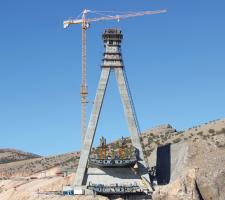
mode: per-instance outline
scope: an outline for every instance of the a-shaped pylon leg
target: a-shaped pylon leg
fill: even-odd
[[[82,185],[86,169],[89,155],[90,153],[94,138],[101,109],[105,93],[106,87],[107,85],[110,72],[110,68],[102,68],[100,79],[98,86],[97,93],[95,98],[92,112],[90,118],[88,126],[83,145],[82,146],[79,163],[78,166],[75,179],[74,186],[80,186]]]
[[[140,162],[144,165],[145,165],[144,159],[142,148],[140,141],[140,137],[135,112],[133,107],[133,103],[131,97],[127,80],[126,81],[126,76],[125,72],[123,68],[116,68],[114,69],[117,81],[121,99],[123,106],[124,111],[127,121],[129,130],[131,134],[131,138],[132,144],[139,152],[139,154]]]

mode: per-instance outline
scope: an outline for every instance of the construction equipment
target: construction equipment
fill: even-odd
[[[115,20],[119,21],[122,19],[126,19],[126,18],[142,16],[146,15],[150,15],[164,13],[167,11],[165,9],[161,10],[150,11],[134,12],[123,12],[123,14],[109,15],[107,15],[110,13],[116,13],[113,11],[93,11],[85,9],[84,9],[79,16],[81,15],[83,16],[79,19],[73,19],[64,21],[64,28],[66,28],[73,24],[81,24],[82,32],[82,81],[80,94],[81,94],[82,113],[81,126],[82,137],[82,141],[83,143],[85,137],[86,131],[86,108],[88,91],[87,87],[86,78],[86,31],[90,25],[91,22],[101,21],[108,20]],[[86,18],[86,17],[88,13],[92,13],[101,15],[101,17],[93,18]],[[104,14],[102,13],[108,13],[108,14]]]
[[[126,144],[126,140],[123,136],[120,140],[120,144],[121,142],[119,149],[119,155],[120,159],[125,159],[125,152]]]
[[[100,150],[99,155],[100,159],[106,159],[106,151],[107,147],[106,144],[106,140],[103,136],[101,139],[100,137]]]

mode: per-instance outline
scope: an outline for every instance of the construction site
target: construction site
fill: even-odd
[[[132,23],[132,17],[151,17],[147,15],[162,15],[168,11],[164,9],[138,12],[129,12],[121,14],[105,15],[100,11],[101,16],[90,18],[89,13],[100,14],[95,11],[84,9],[76,19],[70,19],[63,22],[64,31],[74,26],[81,26],[81,86],[79,91],[81,99],[80,142],[82,147],[79,151],[55,156],[43,157],[38,155],[7,149],[0,150],[0,200],[54,200],[97,199],[101,200],[114,199],[121,199],[180,200],[224,200],[225,196],[225,161],[224,157],[225,143],[225,119],[215,120],[180,131],[168,124],[164,124],[144,131],[140,130],[134,103],[131,92],[136,92],[130,87],[127,72],[130,68],[124,64],[122,46],[127,44],[122,42],[126,36],[121,28],[108,28],[107,21],[118,21],[131,18],[127,23]],[[110,76],[115,76],[124,115],[129,132],[128,137],[123,135],[116,141],[108,141],[108,134],[96,139],[97,126],[101,123],[100,116]],[[94,24],[101,21],[105,24],[106,28],[102,30],[102,43],[98,43],[102,48],[102,60],[99,60],[100,75],[90,116],[87,113],[88,98],[87,61],[87,31],[91,28],[95,28]],[[96,147],[94,140],[100,141]],[[80,59],[76,57],[70,59]]]

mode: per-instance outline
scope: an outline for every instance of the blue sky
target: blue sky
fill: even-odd
[[[10,147],[45,155],[56,154],[80,149],[80,112],[81,52],[81,29],[79,25],[63,30],[62,22],[70,17],[75,17],[85,8],[93,10],[133,11],[156,10],[165,8],[169,11],[165,14],[140,17],[124,20],[119,23],[112,21],[93,23],[87,33],[87,73],[89,94],[88,101],[93,101],[99,77],[103,48],[101,37],[104,28],[116,27],[122,29],[124,36],[122,47],[124,62],[141,130],[145,130],[160,124],[169,123],[180,130],[211,120],[225,117],[225,75],[225,22],[225,1],[221,0],[216,1],[204,0],[195,1],[191,0],[186,1],[182,0],[167,1],[159,0],[106,1],[94,0],[67,0],[63,1],[43,0],[36,1],[20,0],[1,0],[0,5],[0,134],[0,148]],[[112,74],[103,107],[96,135],[96,143],[102,134],[110,141],[129,134],[116,85],[114,74]],[[92,104],[88,104],[88,116],[89,116]]]

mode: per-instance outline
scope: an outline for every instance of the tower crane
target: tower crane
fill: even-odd
[[[86,131],[86,108],[88,91],[87,87],[86,78],[86,30],[90,27],[90,23],[100,21],[111,20],[115,20],[119,21],[122,19],[147,15],[150,15],[164,13],[167,11],[165,9],[161,10],[150,11],[134,12],[124,12],[123,14],[105,15],[102,13],[107,13],[112,12],[113,14],[113,11],[93,11],[86,9],[84,9],[79,16],[82,15],[80,19],[73,19],[67,20],[63,22],[64,26],[64,28],[68,28],[70,25],[75,24],[81,24],[82,32],[82,80],[80,93],[81,95],[82,113],[81,118],[81,122],[82,142],[83,142],[85,137]],[[86,17],[88,13],[93,13],[103,15],[100,17],[92,18],[88,18]]]

